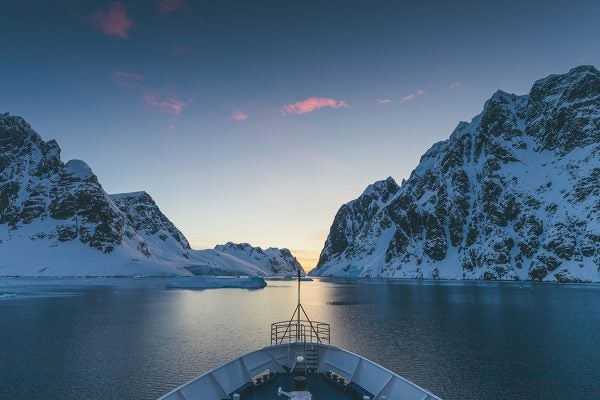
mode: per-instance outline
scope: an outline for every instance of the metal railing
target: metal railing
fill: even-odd
[[[277,322],[271,324],[271,345],[280,344],[286,342],[308,342],[323,343],[330,344],[330,324],[308,320],[292,320]]]

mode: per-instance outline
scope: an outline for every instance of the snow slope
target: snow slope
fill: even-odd
[[[88,165],[81,160],[72,160],[64,164],[60,158],[60,148],[54,140],[46,142],[20,117],[0,113],[0,276],[163,276],[196,274],[243,275],[267,275],[262,263],[249,262],[215,250],[193,250],[184,236],[160,210],[151,197],[145,192],[139,192],[108,195]]]
[[[270,248],[264,250],[259,247],[254,247],[247,243],[236,244],[231,242],[222,245],[217,245],[214,249],[220,252],[225,253],[252,264],[259,266],[264,273],[268,276],[285,275],[290,275],[295,276],[299,268],[302,275],[306,275],[301,265],[288,249]]]
[[[482,112],[470,122],[460,122],[448,140],[434,144],[423,156],[408,180],[400,186],[391,178],[370,185],[360,197],[342,206],[336,215],[318,263],[310,275],[461,279],[572,281],[600,281],[600,72],[591,66],[580,66],[563,75],[553,75],[535,82],[529,94],[521,96],[498,91],[486,103]]]

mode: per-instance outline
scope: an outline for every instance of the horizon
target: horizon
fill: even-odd
[[[316,6],[267,2],[252,5],[239,3],[232,14],[228,6],[180,1],[60,3],[61,7],[40,4],[29,14],[31,27],[16,39],[10,36],[26,4],[10,4],[0,18],[0,42],[12,58],[0,60],[0,73],[9,78],[0,97],[0,110],[24,117],[44,140],[57,139],[64,162],[76,158],[88,163],[108,193],[146,191],[196,250],[231,242],[290,249],[307,271],[314,267],[338,207],[357,197],[370,184],[390,176],[399,183],[408,177],[426,150],[438,141],[447,139],[460,120],[470,120],[481,111],[484,102],[497,90],[525,95],[536,80],[565,72],[578,65],[599,65],[600,51],[595,41],[600,30],[593,22],[600,5],[589,1],[578,7],[571,2],[552,2],[555,7],[537,8],[546,2],[496,5],[462,2],[430,12],[422,5],[382,2],[371,8],[355,1]],[[462,40],[469,40],[470,49],[454,47]],[[471,27],[460,24],[463,19],[476,21]],[[419,32],[421,36],[406,38],[405,32]],[[424,32],[421,21],[434,21]],[[543,46],[554,39],[551,52]]]

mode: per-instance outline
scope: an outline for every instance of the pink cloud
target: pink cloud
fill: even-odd
[[[377,102],[378,104],[382,105],[390,103],[391,101],[392,100],[386,98],[384,99],[378,99]]]
[[[235,111],[230,118],[230,120],[238,122],[243,122],[249,119],[249,115],[242,111]]]
[[[139,73],[131,73],[120,71],[113,72],[113,79],[118,86],[132,90],[139,95],[145,104],[159,111],[177,116],[181,115],[187,103],[179,98],[179,96],[168,93],[162,93],[149,87],[144,84],[144,76]]]
[[[139,73],[130,73],[121,71],[117,71],[113,73],[113,79],[116,83],[118,85],[122,87],[129,87],[138,86],[144,80],[144,76]]]
[[[187,103],[177,98],[172,96],[168,96],[164,97],[155,92],[148,92],[143,95],[143,99],[146,104],[162,112],[179,116],[182,112]]]
[[[187,3],[183,0],[157,0],[157,5],[158,9],[162,14],[166,14],[174,12],[178,12],[189,13],[190,9]]]
[[[462,83],[458,81],[451,83],[449,86],[450,89],[458,88],[462,87]]]
[[[117,2],[111,4],[107,10],[99,10],[92,15],[91,18],[92,24],[107,36],[123,39],[127,39],[129,31],[134,25],[133,21],[128,17],[126,7],[121,3]]]
[[[344,100],[337,100],[330,98],[310,97],[305,100],[283,106],[281,110],[283,114],[302,114],[307,113],[323,108],[327,107],[335,109],[349,106]]]
[[[401,99],[401,103],[404,103],[412,100],[416,98],[417,96],[421,96],[425,94],[425,91],[420,89],[417,89],[416,91],[406,96]]]

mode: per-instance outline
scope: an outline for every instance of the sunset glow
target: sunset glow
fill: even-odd
[[[348,1],[331,3],[291,2],[193,2],[188,0],[116,1],[85,2],[70,0],[59,4],[8,2],[0,14],[4,60],[0,65],[4,78],[0,101],[0,111],[24,116],[45,140],[57,139],[64,159],[85,159],[108,193],[146,190],[195,248],[210,248],[229,241],[292,249],[308,270],[317,262],[336,212],[345,203],[359,196],[368,185],[391,175],[398,183],[409,176],[421,157],[435,142],[447,139],[458,124],[480,113],[484,102],[498,89],[519,94],[528,92],[535,78],[565,71],[582,63],[599,65],[597,2],[588,2],[580,14],[572,7],[547,7],[543,1],[498,3],[463,1],[433,8],[417,3]]]

